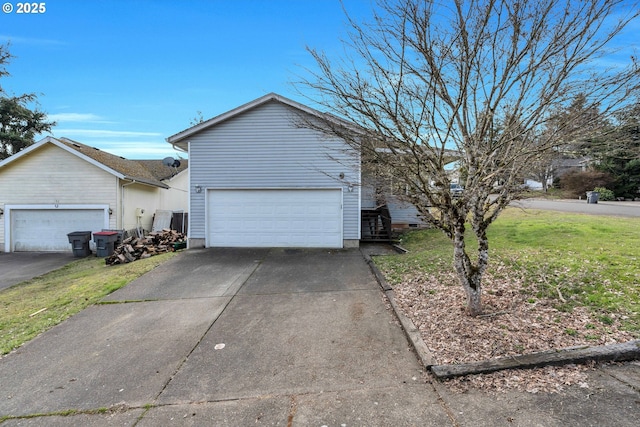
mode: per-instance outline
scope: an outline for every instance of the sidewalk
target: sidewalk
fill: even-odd
[[[471,426],[636,425],[639,403],[640,366],[632,364],[598,370],[591,389],[570,388],[566,395],[541,395],[514,393],[494,396],[479,392],[456,394],[427,378],[392,312],[387,308],[378,284],[359,250],[235,250],[192,250],[184,252],[105,299],[105,304],[92,306],[0,360],[0,417],[11,416],[1,426],[153,426],[164,425],[399,426]],[[616,379],[616,375],[635,380],[635,386]]]

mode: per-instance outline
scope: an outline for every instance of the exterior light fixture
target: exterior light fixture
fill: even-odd
[[[201,193],[202,191],[202,187],[199,185],[195,185],[195,192],[197,193]]]

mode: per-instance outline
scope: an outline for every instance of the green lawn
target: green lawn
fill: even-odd
[[[89,257],[74,261],[62,268],[4,290],[0,291],[0,354],[5,354],[59,323],[88,306],[97,302],[106,295],[120,288],[175,255],[174,253],[167,253],[124,265],[106,266],[103,258]]]
[[[511,273],[523,276],[526,283],[534,284],[530,298],[548,296],[557,299],[557,308],[568,310],[577,305],[585,305],[594,310],[603,322],[607,322],[612,314],[623,317],[624,328],[640,337],[640,219],[583,215],[531,210],[507,209],[489,229],[491,268],[499,264],[508,266]],[[452,269],[452,245],[440,230],[419,230],[403,235],[401,245],[409,250],[410,254],[376,258],[376,262],[388,275],[391,284],[400,281],[407,271],[439,272]],[[467,248],[474,248],[473,236],[469,232]]]

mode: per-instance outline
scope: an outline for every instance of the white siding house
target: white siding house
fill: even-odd
[[[188,169],[185,169],[174,176],[167,178],[162,181],[169,186],[169,190],[159,192],[159,202],[161,209],[175,211],[182,211],[188,209],[189,190]]]
[[[301,116],[323,118],[319,112],[275,94],[270,94],[169,137],[168,142],[189,153],[189,186],[190,194],[189,247],[240,246],[318,247],[338,247],[357,246],[360,238],[360,163],[358,157],[348,153],[348,148],[342,140],[328,138],[316,131],[299,126]]]
[[[0,251],[72,251],[66,234],[75,231],[99,231],[103,229],[133,229],[139,226],[150,231],[153,213],[158,209],[165,209],[161,195],[172,190],[169,186],[139,163],[63,138],[48,137],[0,162]]]

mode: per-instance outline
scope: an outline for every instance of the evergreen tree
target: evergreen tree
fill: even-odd
[[[597,168],[614,176],[615,180],[611,187],[616,197],[626,197],[631,198],[640,196],[640,102],[636,102],[616,114],[617,123],[608,139],[607,147],[603,151]]]
[[[35,142],[34,138],[38,133],[50,131],[55,124],[46,120],[47,117],[45,113],[37,109],[30,109],[29,105],[37,101],[36,95],[32,93],[15,96],[8,95],[0,85],[0,160],[8,157],[22,150]],[[5,68],[9,61],[12,57],[8,50],[8,45],[0,45],[0,78],[9,75]]]

